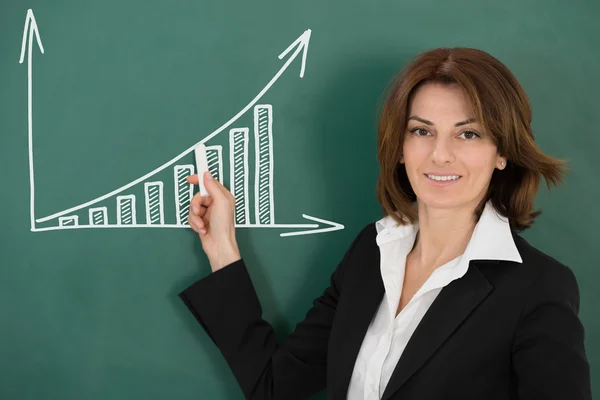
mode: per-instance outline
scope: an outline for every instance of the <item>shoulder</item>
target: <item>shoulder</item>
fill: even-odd
[[[378,249],[376,241],[377,233],[377,222],[370,222],[363,227],[356,236],[353,241],[348,252],[356,254],[370,253],[374,248]]]
[[[345,270],[353,270],[357,268],[362,269],[360,266],[371,265],[375,265],[374,261],[379,255],[379,249],[376,242],[377,231],[375,222],[371,222],[361,228],[348,247],[340,265]]]
[[[513,239],[523,261],[522,266],[524,268],[531,274],[551,280],[559,280],[567,278],[569,279],[574,278],[574,274],[570,267],[567,266],[553,257],[530,244],[528,241],[518,234],[513,232]]]
[[[516,277],[522,280],[527,296],[531,299],[537,298],[541,300],[552,301],[558,301],[568,306],[577,312],[579,308],[579,289],[576,277],[572,269],[556,259],[532,245],[521,236],[513,232],[513,238],[520,254],[523,262],[519,265],[515,267]]]

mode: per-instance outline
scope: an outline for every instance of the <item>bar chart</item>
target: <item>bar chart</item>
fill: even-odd
[[[239,225],[249,224],[254,216],[256,224],[267,225],[274,223],[273,166],[272,126],[273,110],[272,105],[258,105],[254,107],[256,152],[256,182],[249,182],[249,154],[250,132],[249,127],[233,128],[229,130],[230,142],[229,150],[231,191],[235,198],[235,222]],[[58,217],[58,227],[71,227],[166,226],[173,226],[165,223],[165,202],[172,201],[175,205],[175,225],[184,226],[188,224],[189,205],[194,193],[194,186],[185,179],[196,172],[193,164],[172,165],[174,186],[171,191],[164,182],[150,179],[144,182],[144,199],[137,199],[135,195],[125,193],[114,198],[114,206],[112,210],[107,207],[88,207],[85,219],[77,215],[65,215]],[[223,183],[223,147],[219,145],[206,146],[209,171],[213,177]],[[249,187],[254,183],[257,201],[254,214],[250,214],[250,204]],[[145,213],[142,218],[136,217],[136,205],[143,201]],[[109,213],[116,216],[113,221],[109,221]]]
[[[308,47],[311,36],[311,29],[306,30],[278,56],[286,61],[257,95],[235,115],[212,132],[205,135],[202,139],[159,167],[128,183],[99,197],[41,218],[36,218],[33,146],[32,70],[32,49],[36,46],[45,54],[33,10],[27,11],[19,63],[23,63],[27,54],[28,78],[28,130],[30,185],[30,214],[31,232],[77,229],[137,228],[188,228],[189,205],[194,193],[194,187],[185,179],[196,172],[193,160],[185,159],[199,143],[206,144],[208,168],[213,177],[224,184],[225,165],[228,166],[229,189],[235,198],[235,227],[293,229],[279,234],[283,237],[328,232],[344,229],[339,223],[303,214],[302,218],[312,223],[276,223],[274,187],[275,166],[273,145],[274,109],[273,104],[259,104],[261,99],[285,72],[295,59],[301,57],[300,78],[304,76]],[[228,146],[213,143],[213,139],[223,132],[228,132]],[[253,123],[243,124],[239,123],[245,119],[251,119]],[[249,167],[252,159],[254,168]]]

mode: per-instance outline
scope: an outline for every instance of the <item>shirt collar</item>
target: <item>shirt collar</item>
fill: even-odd
[[[511,231],[508,219],[500,215],[495,209],[489,200],[488,201],[475,228],[471,238],[460,261],[481,260],[504,260],[522,263],[522,259],[514,242]],[[388,215],[375,223],[377,231],[376,241],[379,247],[387,243],[401,239],[415,234],[418,230],[418,222],[411,224],[399,225],[392,217]]]

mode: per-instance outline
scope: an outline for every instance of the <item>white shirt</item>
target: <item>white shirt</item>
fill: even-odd
[[[485,207],[466,248],[462,255],[437,268],[404,308],[396,315],[404,280],[406,258],[414,244],[418,229],[418,224],[398,225],[390,215],[376,222],[377,234],[376,239],[381,255],[380,268],[385,290],[384,297],[367,331],[356,360],[347,395],[347,400],[380,400],[392,374],[411,336],[429,308],[443,288],[455,279],[459,279],[467,272],[470,260],[481,259],[508,260],[521,263],[521,258],[512,237],[508,220],[497,213],[489,201]]]

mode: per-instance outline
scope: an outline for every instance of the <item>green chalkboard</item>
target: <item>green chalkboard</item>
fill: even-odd
[[[237,237],[267,317],[281,337],[291,331],[326,285],[330,274],[360,228],[382,216],[375,198],[377,103],[387,83],[409,58],[422,51],[443,45],[481,48],[503,61],[523,84],[533,103],[535,137],[545,153],[570,160],[563,186],[549,193],[542,189],[535,203],[544,213],[524,236],[533,244],[572,268],[578,279],[594,391],[600,394],[600,304],[598,151],[600,147],[598,100],[600,61],[600,3],[589,1],[505,0],[299,1],[75,1],[7,0],[0,10],[0,222],[0,399],[233,399],[243,397],[235,380],[215,346],[176,296],[179,292],[211,271],[195,234],[184,225],[191,188],[183,180],[193,170],[193,146],[203,141],[209,148],[210,168],[238,197]]]

